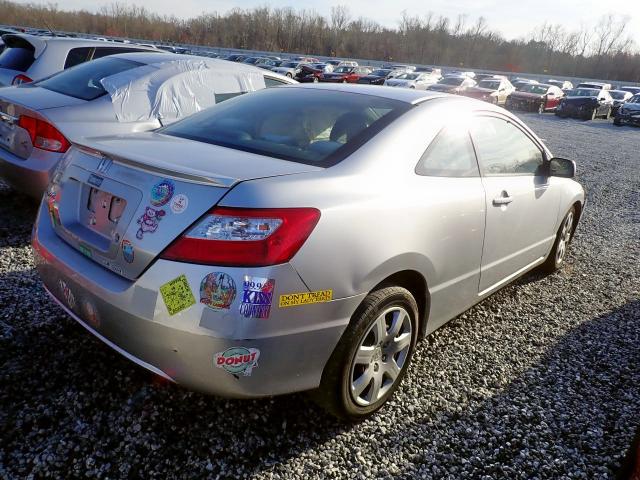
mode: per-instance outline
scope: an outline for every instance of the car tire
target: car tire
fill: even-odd
[[[319,81],[320,80],[316,77],[313,78],[313,83],[318,83]]]
[[[331,414],[343,420],[354,421],[362,420],[379,410],[392,395],[402,380],[410,364],[417,338],[418,328],[418,309],[416,301],[410,292],[403,287],[389,286],[372,292],[364,299],[352,317],[350,323],[333,352],[324,369],[319,388],[310,393],[313,400]]]
[[[343,79],[341,83],[348,83],[346,79]]]
[[[612,110],[610,107],[607,111],[607,113],[605,117],[606,120],[609,120],[611,117]]]
[[[576,222],[576,210],[575,206],[572,206],[565,216],[558,230],[554,244],[547,258],[541,267],[544,272],[548,273],[552,273],[560,269],[563,265],[565,260],[568,247],[572,240]]]
[[[588,119],[586,120],[595,120],[597,117],[597,108],[594,108],[592,111],[591,116],[586,118]]]
[[[544,114],[545,112],[545,105],[544,101],[540,103],[538,109],[538,114]]]
[[[286,75],[287,77],[292,78],[293,78],[293,75],[289,72],[287,72]]]
[[[613,124],[616,126],[620,126],[618,127],[622,126],[622,123],[618,117],[614,117],[614,119]]]

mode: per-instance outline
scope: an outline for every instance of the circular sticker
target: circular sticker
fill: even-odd
[[[188,197],[183,194],[179,194],[174,196],[171,202],[170,208],[174,214],[179,214],[184,212],[188,205]]]
[[[157,207],[167,204],[173,195],[175,187],[172,181],[164,179],[153,186],[151,190],[151,204]]]
[[[134,260],[134,248],[130,241],[126,239],[122,241],[122,252],[124,260],[128,263],[132,263]]]
[[[235,298],[236,294],[236,288],[235,283],[232,277],[225,273],[219,272],[215,272],[209,274],[203,278],[200,287],[200,303],[214,309],[229,309]]]
[[[96,308],[90,301],[86,300],[83,305],[84,314],[85,318],[89,324],[95,327],[100,327],[100,322]]]

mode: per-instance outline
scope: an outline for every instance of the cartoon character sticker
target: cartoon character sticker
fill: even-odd
[[[151,190],[151,197],[150,201],[153,206],[159,207],[167,204],[173,195],[175,188],[174,184],[171,180],[163,179],[163,180],[154,185]]]
[[[260,355],[260,350],[255,348],[233,347],[221,352],[214,354],[214,363],[216,367],[221,368],[237,377],[239,375],[250,376],[254,367],[258,367],[257,362]]]
[[[134,248],[132,244],[129,240],[125,239],[122,242],[122,253],[124,260],[128,263],[132,263],[134,260]]]
[[[136,238],[142,240],[145,233],[153,233],[157,230],[158,226],[158,222],[165,216],[166,212],[162,209],[154,209],[150,207],[145,207],[145,211],[137,221],[140,226],[136,234]]]
[[[254,318],[265,319],[269,317],[275,285],[275,280],[257,277],[245,276],[243,284],[243,292],[242,301],[240,307],[240,314],[246,318]]]
[[[218,272],[213,272],[204,277],[200,286],[200,303],[201,303],[213,309],[229,309],[236,296],[236,286],[232,277],[226,273]]]
[[[183,194],[175,195],[171,201],[170,207],[172,212],[175,214],[179,214],[183,213],[186,209],[188,205],[189,201],[187,196]]]

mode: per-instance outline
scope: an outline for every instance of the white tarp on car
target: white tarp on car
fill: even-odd
[[[110,95],[118,121],[123,122],[145,121],[159,118],[164,125],[216,104],[216,95],[221,96],[249,92],[265,88],[264,76],[258,69],[229,62],[194,58],[185,58],[150,64],[122,72],[105,78],[100,81]]]

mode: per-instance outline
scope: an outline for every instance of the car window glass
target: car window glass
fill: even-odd
[[[87,61],[91,52],[92,47],[84,47],[80,48],[74,48],[70,50],[68,54],[65,62],[64,69],[66,69]]]
[[[147,52],[147,50],[138,49],[134,48],[120,47],[96,47],[93,57],[94,60],[100,58],[111,55],[118,54],[137,52]]]
[[[471,133],[478,155],[483,175],[489,176],[512,175],[535,175],[543,162],[543,154],[539,147],[521,130],[512,123],[502,119],[493,117],[477,117],[471,128]]]
[[[277,79],[271,77],[265,76],[264,79],[266,88],[276,87],[278,86],[287,85],[287,82]]]
[[[433,141],[422,156],[416,168],[416,173],[420,175],[446,177],[478,177],[479,173],[474,150],[469,135],[468,128],[464,127],[448,127],[441,131]]]
[[[17,71],[26,72],[31,66],[35,60],[33,47],[29,48],[15,47],[6,47],[0,55],[0,68],[4,68]]]

